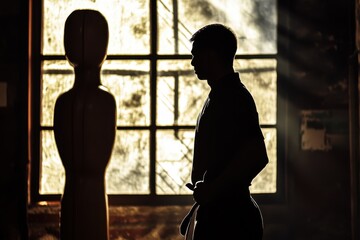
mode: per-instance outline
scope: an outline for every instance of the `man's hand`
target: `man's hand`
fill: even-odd
[[[194,187],[195,187],[192,183],[188,183],[187,182],[186,187],[192,191],[194,191]]]
[[[193,195],[194,200],[201,205],[201,204],[205,204],[212,200],[211,199],[212,189],[209,187],[210,186],[202,181],[198,181],[195,185]]]

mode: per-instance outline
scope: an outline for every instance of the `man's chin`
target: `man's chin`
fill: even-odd
[[[201,80],[205,80],[208,79],[204,76],[200,74],[196,73],[194,74],[196,74],[198,79]]]

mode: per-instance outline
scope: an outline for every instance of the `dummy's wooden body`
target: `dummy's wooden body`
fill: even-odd
[[[101,67],[107,53],[108,37],[108,26],[106,20],[99,12],[91,10],[75,10],[67,19],[65,24],[64,43],[67,60],[74,67],[75,75],[75,82],[73,88],[59,96],[56,101],[54,115],[54,133],[57,146],[66,174],[66,182],[61,201],[60,226],[60,236],[61,240],[84,239],[105,240],[109,239],[108,228],[108,210],[107,197],[105,189],[105,171],[109,161],[114,143],[116,127],[116,103],[114,97],[101,85],[100,76]]]

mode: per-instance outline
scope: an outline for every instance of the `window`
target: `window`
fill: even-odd
[[[60,94],[71,88],[74,80],[73,70],[64,57],[63,39],[64,23],[69,14],[75,9],[86,8],[99,10],[108,21],[110,35],[107,59],[102,67],[102,82],[116,98],[118,111],[116,141],[106,174],[106,185],[110,203],[155,204],[181,204],[191,202],[190,192],[184,186],[190,179],[195,121],[209,90],[205,82],[197,80],[190,65],[191,35],[199,28],[208,23],[219,22],[229,25],[238,34],[238,50],[234,66],[244,83],[252,93],[256,102],[270,160],[269,164],[256,178],[251,187],[251,193],[267,195],[276,194],[279,190],[278,171],[279,167],[277,135],[279,131],[278,118],[277,69],[277,9],[276,0],[136,0],[67,0],[66,3],[55,0],[36,0],[33,4],[33,39],[32,54],[33,60],[32,93],[32,197],[34,201],[58,200],[63,190],[65,174],[56,146],[53,131],[53,117],[55,101]]]

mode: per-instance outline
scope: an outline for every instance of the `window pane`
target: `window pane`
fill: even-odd
[[[157,184],[156,189],[157,194],[192,194],[185,186],[186,183],[191,181],[191,174],[193,154],[194,134],[194,130],[168,130],[166,131],[158,131],[157,136],[157,151],[156,174],[156,180]],[[268,153],[269,163],[263,171],[254,179],[250,188],[252,193],[276,193],[276,187],[277,160],[276,151],[276,129],[262,129],[265,138],[265,142]]]
[[[41,147],[42,147],[40,171],[40,179],[39,194],[58,194],[63,193],[63,191],[65,180],[65,171],[62,164],[56,145],[54,136],[53,131],[41,131]]]
[[[149,131],[117,131],[116,138],[111,158],[106,171],[106,185],[108,194],[149,194]],[[41,137],[42,147],[41,165],[40,186],[39,194],[62,194],[65,181],[65,172],[59,155],[57,149],[54,136],[53,131],[42,131]]]
[[[192,163],[192,155],[194,140],[194,130],[166,130],[157,132],[157,145],[156,152],[157,150],[156,173],[156,194],[190,194],[190,191],[185,186],[186,182],[190,182]]]
[[[260,59],[256,60],[236,60],[234,64],[236,71],[240,72],[240,77],[242,82],[248,89],[252,94],[256,103],[259,116],[260,124],[276,124],[276,114],[277,110],[276,106],[277,96],[277,85],[276,60],[270,59]]]
[[[150,107],[149,84],[149,61],[105,61],[102,68],[101,81],[104,86],[114,95],[117,103],[117,125],[149,125],[150,119]],[[60,94],[72,88],[74,81],[74,74],[71,66],[65,61],[45,61],[43,65],[42,98],[41,96],[41,122],[42,126],[53,126],[53,121],[54,108],[56,100]]]
[[[216,22],[225,24],[231,27],[236,33],[238,37],[238,54],[277,53],[276,42],[277,15],[276,6],[276,0],[203,0],[199,1],[189,0],[180,0],[176,1],[170,0],[159,0],[157,5],[158,9],[159,33],[159,53],[169,54],[180,53],[189,53],[191,48],[190,37],[194,32],[204,25]]]
[[[194,74],[193,68],[190,64],[190,60],[174,60],[172,61],[164,60],[158,62],[157,100],[157,123],[161,125],[195,125],[196,123],[197,116],[210,90],[206,82],[198,80]]]
[[[150,78],[149,61],[134,60],[122,61],[112,60],[114,61],[105,61],[102,68],[102,84],[107,87],[114,96],[117,103],[117,125],[124,125],[129,126],[142,125],[142,126],[150,124]]]
[[[149,131],[137,131],[133,130],[129,131],[122,130],[118,130],[116,136],[116,141],[113,150],[111,159],[106,172],[107,190],[108,194],[150,194],[149,179],[149,168],[150,164],[149,155],[150,157],[149,148],[150,147],[149,140]]]
[[[276,184],[277,178],[276,180],[277,170],[277,153],[276,148],[277,144],[276,135],[276,129],[273,128],[269,129],[262,129],[263,134],[265,139],[265,142],[269,160],[269,162],[265,168],[259,173],[253,181],[250,189],[252,193],[275,193],[277,189],[276,188]]]
[[[149,0],[133,0],[129,1],[117,0],[67,0],[61,3],[57,0],[44,0],[43,19],[43,47],[42,51],[44,55],[64,55],[63,39],[64,25],[67,18],[75,9],[94,9],[99,11],[104,15],[108,22],[109,28],[109,41],[108,54],[146,54],[150,52],[149,42],[150,36],[149,31]]]
[[[53,121],[54,109],[56,100],[60,94],[65,92],[72,88],[74,81],[73,68],[65,61],[44,61],[43,64],[43,70],[41,92],[41,126],[53,126]]]

